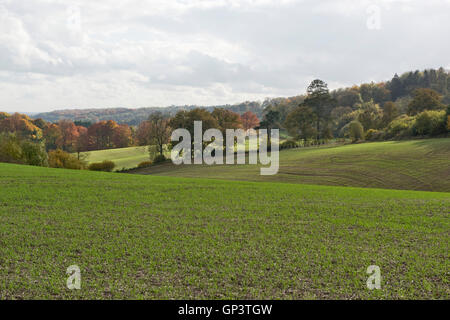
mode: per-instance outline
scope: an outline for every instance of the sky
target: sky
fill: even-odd
[[[332,89],[365,82],[389,80],[396,73],[419,69],[444,67],[450,70],[450,18],[450,0],[213,0],[108,0],[0,0],[0,111],[13,112],[39,112],[76,108],[144,107],[178,105],[210,105],[231,104],[247,101],[263,100],[268,97],[292,96],[304,93],[310,81],[319,78],[327,82]]]

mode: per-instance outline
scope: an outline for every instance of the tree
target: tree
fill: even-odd
[[[397,108],[394,102],[390,101],[387,101],[383,106],[383,113],[382,122],[384,126],[386,126],[399,115],[398,109]]]
[[[280,116],[280,112],[279,111],[269,110],[265,115],[263,119],[264,120],[260,122],[260,128],[271,129],[273,129],[279,127]]]
[[[115,121],[110,120],[108,121],[101,121],[92,125],[88,129],[88,133],[90,141],[90,150],[100,150],[112,148],[114,147],[114,135],[118,125]]]
[[[65,151],[72,152],[75,150],[75,146],[79,135],[77,128],[77,127],[72,121],[68,120],[61,120],[57,123],[61,133],[59,141],[57,141],[57,145],[63,149]]]
[[[168,143],[170,138],[171,132],[169,124],[169,120],[167,116],[162,114],[161,112],[157,112],[150,115],[148,122],[149,122],[149,141],[151,145],[156,145],[158,151],[161,156],[163,156],[163,151],[164,145]]]
[[[316,79],[308,86],[307,91],[307,96],[301,106],[307,106],[312,109],[316,116],[316,122],[317,140],[320,140],[322,137],[321,124],[326,128],[330,119],[331,110],[335,104],[335,100],[331,98],[327,85],[323,80]]]
[[[221,108],[215,108],[211,114],[217,121],[218,125],[218,129],[225,135],[226,129],[237,129],[242,127],[242,123],[239,114],[236,113],[232,111]]]
[[[404,87],[402,81],[398,75],[399,74],[395,74],[393,78],[389,84],[388,85],[389,90],[390,88],[391,93],[391,97],[393,101],[402,96],[405,94]]]
[[[132,143],[132,132],[130,127],[126,124],[121,124],[114,128],[113,137],[113,143],[115,148],[124,148],[128,147],[133,144]]]
[[[363,140],[364,138],[364,129],[362,125],[359,121],[353,121],[349,123],[349,135],[351,138],[353,143],[358,141],[359,140]]]
[[[413,115],[417,114],[425,110],[438,110],[446,107],[441,103],[442,97],[439,93],[431,89],[425,88],[419,88],[414,91],[413,96],[413,100],[409,103],[408,108],[408,114]]]
[[[380,125],[382,121],[382,111],[379,106],[372,101],[366,102],[359,106],[357,119],[362,125],[366,130],[373,129],[377,129]]]
[[[258,118],[253,112],[249,111],[248,111],[241,115],[241,120],[244,130],[248,130],[259,126],[260,122]]]
[[[78,138],[75,145],[75,150],[77,153],[77,157],[79,161],[81,159],[80,152],[84,152],[89,150],[90,142],[87,128],[83,126],[77,126],[78,136]]]
[[[285,121],[284,126],[288,131],[289,134],[296,139],[300,139],[307,140],[312,138],[316,136],[317,132],[315,127],[316,119],[316,115],[310,107],[304,106],[299,106],[293,111],[288,115]]]
[[[57,144],[60,143],[62,138],[62,134],[60,129],[58,125],[51,123],[52,124],[47,124],[43,131],[43,137],[44,135],[46,149],[47,151],[52,150],[54,150],[61,147],[61,146]]]
[[[38,141],[42,139],[42,130],[34,124],[30,118],[27,115],[16,113],[10,116],[5,113],[1,116],[4,118],[0,120],[0,132],[8,132],[15,133],[20,138],[28,139]]]
[[[169,120],[169,127],[175,130],[181,128],[188,130],[190,134],[191,140],[191,156],[194,157],[194,121],[202,121],[202,136],[204,135],[205,131],[209,129],[218,128],[219,125],[217,119],[208,111],[202,108],[197,108],[192,110],[188,111],[183,110],[178,112],[174,117]],[[207,141],[203,141],[203,144],[207,143]]]

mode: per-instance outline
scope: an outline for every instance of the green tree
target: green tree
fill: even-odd
[[[358,121],[353,121],[349,123],[349,135],[352,140],[352,142],[356,142],[359,140],[363,140],[364,138],[364,128],[360,122]]]
[[[441,101],[443,97],[439,93],[431,89],[425,88],[419,88],[414,91],[413,96],[413,100],[409,103],[408,108],[408,115],[414,115],[426,110],[437,110],[445,108]]]
[[[382,122],[383,126],[386,126],[399,115],[399,112],[394,102],[390,101],[387,101],[383,106],[383,113]]]
[[[312,138],[316,136],[317,132],[315,127],[316,119],[316,115],[310,107],[304,106],[300,106],[290,113],[289,113],[284,123],[284,126],[287,130],[290,135],[296,139],[300,139],[307,140]]]
[[[312,109],[316,116],[316,127],[317,135],[316,139],[319,140],[322,138],[322,134],[321,125],[324,127],[328,126],[329,121],[331,112],[336,102],[331,96],[326,83],[320,79],[316,79],[311,82],[307,89],[307,96],[301,106],[307,106]]]

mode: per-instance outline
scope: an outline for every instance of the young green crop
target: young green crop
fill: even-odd
[[[276,183],[263,183],[163,177],[81,171],[0,164],[0,299],[90,299],[332,299],[391,298],[449,299],[448,260],[450,193],[441,193],[334,187]],[[366,286],[368,265],[379,265],[382,277],[381,290],[369,290]],[[79,265],[81,272],[81,290],[68,290],[66,270],[70,265]]]

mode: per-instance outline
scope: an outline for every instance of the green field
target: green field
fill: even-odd
[[[141,162],[150,160],[149,156],[148,147],[144,146],[140,146],[138,147],[134,147],[114,149],[85,152],[81,154],[85,156],[88,163],[100,162],[106,160],[113,161],[116,165],[116,170],[135,168]]]
[[[5,164],[0,165],[0,299],[85,299],[89,298],[110,299],[208,299],[240,298],[245,299],[329,299],[392,298],[449,299],[449,231],[450,193],[405,191],[292,184],[230,181],[75,171]],[[66,268],[77,264],[81,270],[81,290],[66,289]],[[382,277],[381,290],[368,290],[366,269],[370,265],[379,265]],[[355,148],[372,148],[368,145],[343,147],[350,152]],[[344,160],[342,156],[334,159],[335,164]],[[422,166],[427,164],[427,159],[420,159]],[[421,142],[411,142],[427,149]],[[332,149],[319,151],[334,154]],[[291,156],[297,151],[287,151]],[[377,162],[367,163],[376,167]]]
[[[170,162],[160,165],[133,171],[132,173],[161,175],[168,176],[209,178],[221,179],[294,183],[345,186],[436,191],[450,192],[450,138],[407,141],[378,142],[339,146],[332,146],[292,149],[280,152],[280,167],[278,175],[268,176],[261,176],[258,165],[216,165],[212,166],[204,165],[187,165],[175,166]]]

